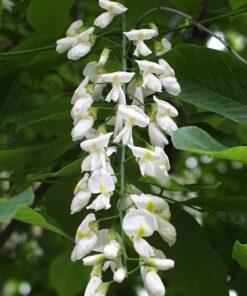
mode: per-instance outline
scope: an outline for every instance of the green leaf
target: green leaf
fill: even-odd
[[[194,219],[187,213],[181,209],[176,207],[172,210],[173,223],[177,231],[177,241],[174,246],[173,246],[166,251],[167,257],[175,260],[175,268],[165,274],[165,278],[171,283],[176,285],[177,289],[180,292],[175,295],[192,296],[227,296],[228,290],[226,279],[226,270],[224,265],[210,244],[200,225],[196,223]]]
[[[166,185],[168,186],[162,186],[155,178],[149,177],[145,176],[147,177],[143,177],[139,178],[139,182],[147,184],[156,186],[162,189],[162,190],[173,191],[183,191],[187,192],[189,191],[193,192],[198,191],[205,189],[215,189],[220,186],[220,183],[219,182],[208,185],[192,184],[183,184],[183,185],[179,183],[171,176],[170,175],[171,178],[169,184]]]
[[[218,196],[214,197],[201,197],[193,198],[182,202],[179,204],[190,206],[198,206],[208,211],[219,212],[232,212],[243,213],[247,213],[247,197],[243,196]]]
[[[221,221],[232,223],[240,226],[244,228],[245,229],[247,229],[247,214],[241,213],[227,213],[225,214],[221,214],[217,216]]]
[[[27,177],[28,180],[33,182],[34,181],[42,181],[51,178],[57,178],[59,177],[69,179],[73,179],[73,180],[80,175],[81,168],[81,164],[83,159],[83,157],[70,163],[62,168],[58,171],[47,173],[43,173],[29,174]]]
[[[4,150],[0,150],[0,169],[5,170],[7,169],[14,170],[22,169],[24,165],[28,163],[29,170],[38,170],[46,165],[52,165],[53,161],[58,158],[73,146],[70,139],[66,136],[64,137],[37,145],[30,146]],[[49,153],[46,152],[49,151]]]
[[[32,188],[30,186],[29,188],[12,198],[8,199],[0,199],[0,222],[3,223],[8,223],[21,207],[26,205],[30,205],[33,203],[35,196]]]
[[[200,108],[220,114],[237,122],[242,123],[247,122],[247,89],[243,86],[247,85],[247,66],[227,53],[193,45],[185,44],[180,44],[164,56],[175,70],[177,78],[181,85],[182,92],[176,99],[192,104]]]
[[[69,12],[75,0],[32,0],[28,8],[27,15],[28,22],[38,31],[50,35],[58,36],[62,33],[65,33],[68,25],[68,18]]]
[[[238,261],[239,265],[243,268],[247,269],[247,244],[242,244],[238,241],[236,241],[233,248],[232,258]]]
[[[246,5],[246,0],[229,0],[229,4],[232,9],[236,9],[242,6]]]
[[[18,131],[24,127],[37,123],[56,121],[64,120],[68,119],[71,120],[70,112],[71,106],[69,98],[61,98],[54,101],[48,103],[33,110],[20,115],[16,118],[13,118],[13,120],[17,121],[17,127]]]
[[[195,153],[207,155],[215,157],[243,162],[247,162],[247,146],[238,146],[230,148],[225,147],[200,128],[193,126],[188,127],[184,127],[177,130],[173,133],[172,138],[173,145],[177,149]]]
[[[19,221],[33,225],[35,225],[58,234],[70,240],[72,240],[72,238],[62,230],[60,226],[57,221],[46,213],[45,212],[37,211],[25,206],[21,207],[21,209],[20,207],[14,216],[14,220],[15,219]]]
[[[58,296],[72,296],[80,294],[83,289],[83,281],[85,285],[88,280],[89,274],[89,270],[84,266],[83,266],[81,262],[72,262],[69,257],[71,256],[69,252],[64,252],[54,259],[51,264],[49,271],[49,277],[51,285],[55,290]]]

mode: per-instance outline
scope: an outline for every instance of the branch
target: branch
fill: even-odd
[[[207,9],[208,4],[208,0],[204,0],[206,1],[202,1],[196,11],[195,15],[193,16],[193,20],[197,22],[199,22],[201,20],[205,13]],[[187,31],[185,33],[183,39],[185,42],[192,38],[194,34],[195,28],[194,24],[193,26],[189,27]]]
[[[230,46],[223,38],[219,36],[209,29],[205,27],[202,23],[197,22],[192,16],[185,13],[176,9],[174,9],[169,7],[159,6],[161,7],[156,7],[150,10],[143,14],[137,22],[136,25],[137,29],[139,27],[143,19],[144,19],[151,14],[155,13],[153,12],[161,11],[174,13],[183,17],[190,20],[192,24],[198,28],[200,30],[212,36],[221,42],[234,56],[244,63],[247,64],[247,61],[242,57],[232,48]]]

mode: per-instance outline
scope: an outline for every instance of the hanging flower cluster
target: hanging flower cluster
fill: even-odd
[[[102,272],[110,268],[113,274],[113,281],[120,283],[128,276],[128,258],[125,242],[125,235],[131,240],[138,257],[141,274],[145,288],[150,296],[165,295],[165,288],[157,272],[161,270],[165,271],[174,267],[174,261],[166,258],[163,252],[152,246],[148,240],[156,231],[170,247],[176,242],[176,230],[170,222],[171,215],[168,203],[163,198],[138,191],[130,184],[125,184],[125,178],[121,169],[120,174],[121,183],[117,178],[119,169],[112,166],[112,159],[122,150],[121,167],[125,164],[125,151],[122,147],[128,147],[139,166],[141,175],[155,178],[161,185],[169,183],[170,162],[163,148],[169,143],[168,138],[178,128],[173,118],[179,115],[177,109],[167,102],[155,96],[164,91],[175,96],[181,92],[180,86],[176,79],[174,71],[164,59],[158,59],[158,61],[144,60],[143,57],[151,56],[152,60],[171,49],[171,43],[166,39],[154,40],[154,46],[155,56],[151,55],[152,51],[146,42],[158,37],[158,28],[152,23],[149,28],[124,31],[122,37],[124,47],[126,42],[134,43],[135,48],[133,54],[139,60],[133,60],[133,66],[139,69],[135,72],[128,72],[124,65],[119,71],[108,73],[106,67],[111,51],[105,47],[98,61],[88,62],[83,71],[84,79],[73,94],[71,102],[73,106],[71,112],[74,126],[71,133],[73,141],[81,141],[80,147],[87,155],[82,162],[81,166],[82,178],[75,187],[73,199],[71,205],[71,215],[85,208],[90,211],[82,221],[76,233],[75,246],[71,255],[71,260],[82,260],[85,266],[93,266],[90,279],[84,295],[89,296],[93,295],[102,296],[106,294],[111,282],[103,282]],[[67,29],[66,37],[57,41],[57,53],[68,52],[68,59],[77,60],[88,54],[96,42],[95,27],[85,28],[81,20],[77,20]],[[125,13],[128,9],[121,4],[107,0],[99,0],[99,6],[106,11],[95,19],[94,26],[101,28],[107,27],[117,15]],[[109,229],[100,229],[101,220],[108,220],[112,217],[97,219],[94,212],[111,209],[111,199],[119,196],[118,208],[119,214],[113,217],[120,217],[122,233],[118,233],[113,227]],[[100,100],[107,102],[117,110],[115,115],[107,119],[105,123],[98,125],[97,116],[94,104]],[[151,142],[145,147],[136,146],[135,131],[146,128]],[[151,103],[145,106],[145,99],[152,99]]]

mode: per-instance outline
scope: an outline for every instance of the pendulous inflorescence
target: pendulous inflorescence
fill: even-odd
[[[75,91],[71,99],[72,107],[71,114],[74,126],[71,133],[73,141],[80,141],[80,147],[87,155],[83,160],[81,166],[82,178],[75,187],[73,199],[71,205],[71,215],[85,209],[89,212],[83,219],[76,233],[75,246],[70,257],[73,261],[82,260],[85,266],[92,266],[92,272],[84,295],[89,296],[93,295],[102,296],[106,294],[112,282],[122,283],[127,276],[133,274],[128,269],[128,259],[126,241],[130,240],[137,255],[137,260],[144,286],[149,295],[157,296],[165,294],[165,287],[158,274],[158,270],[165,271],[174,267],[174,261],[166,258],[165,254],[151,245],[148,240],[155,232],[171,247],[176,241],[176,230],[170,222],[171,214],[168,203],[161,197],[143,192],[126,182],[125,154],[127,148],[136,160],[140,171],[140,175],[154,178],[162,185],[168,184],[169,180],[170,163],[164,149],[169,142],[168,138],[177,128],[174,118],[179,115],[177,109],[169,103],[159,98],[159,94],[166,92],[175,96],[181,92],[180,86],[170,65],[160,57],[171,48],[170,42],[165,38],[159,39],[158,28],[152,23],[148,28],[125,30],[125,14],[128,9],[119,3],[106,0],[99,0],[99,6],[106,11],[95,19],[94,26],[86,28],[81,20],[74,21],[67,31],[66,36],[57,41],[57,53],[67,52],[68,59],[77,60],[89,54],[96,42],[97,37],[94,32],[106,28],[117,16],[122,15],[122,49],[123,53],[122,66],[115,72],[108,73],[106,67],[111,55],[111,49],[104,48],[98,60],[89,62],[83,70],[84,79]],[[96,109],[93,104],[104,101],[116,111],[102,123],[98,124]],[[141,147],[134,130],[146,130],[149,137],[149,143],[144,143]],[[106,229],[100,227],[103,219],[111,221],[116,218],[120,223],[120,229],[112,226]],[[126,70],[126,43],[134,48],[129,57],[133,66],[130,72]],[[117,214],[113,217],[108,217],[107,210],[111,208],[113,199],[118,198],[116,209]],[[103,281],[103,274],[108,268],[113,272],[112,281]],[[114,166],[113,159],[121,152],[121,163]],[[154,54],[146,42],[154,41]],[[152,98],[151,103],[145,105],[145,100]],[[98,211],[101,217],[105,214],[105,218],[97,219]]]

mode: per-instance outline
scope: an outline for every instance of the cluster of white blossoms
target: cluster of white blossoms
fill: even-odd
[[[133,55],[139,60],[133,60],[133,68],[137,66],[138,72],[127,72],[124,65],[116,72],[107,72],[106,67],[110,54],[110,49],[104,48],[98,61],[88,62],[83,71],[84,79],[75,91],[71,101],[73,106],[71,112],[74,126],[71,133],[73,141],[81,141],[80,146],[86,155],[83,160],[81,166],[82,178],[75,187],[73,199],[71,205],[71,215],[84,209],[91,210],[83,220],[76,233],[75,244],[71,257],[73,261],[82,260],[85,266],[93,266],[90,279],[85,291],[86,296],[105,296],[111,282],[121,283],[130,273],[127,264],[129,259],[124,240],[130,239],[137,254],[141,273],[145,288],[150,296],[159,296],[165,294],[165,288],[158,274],[159,269],[165,271],[174,267],[174,261],[166,258],[163,252],[152,246],[148,240],[156,231],[170,247],[176,242],[176,230],[170,222],[171,215],[168,203],[161,197],[140,192],[130,184],[125,184],[125,178],[120,170],[120,178],[117,178],[120,166],[124,166],[125,159],[121,160],[121,164],[113,168],[111,159],[116,159],[114,154],[118,155],[119,149],[123,154],[123,147],[128,147],[139,165],[141,175],[154,178],[162,185],[167,184],[169,178],[170,162],[163,148],[169,143],[168,138],[178,128],[173,118],[179,115],[177,109],[167,102],[156,97],[159,93],[166,92],[175,96],[181,92],[180,86],[176,79],[174,71],[164,59],[160,59],[156,62],[142,59],[149,56],[152,60],[171,49],[171,43],[166,39],[156,40],[159,34],[156,26],[151,23],[150,28],[130,30],[122,33],[123,47],[128,42],[135,45]],[[57,52],[62,53],[68,51],[68,59],[77,60],[90,52],[96,41],[95,27],[104,28],[110,24],[114,17],[126,12],[127,8],[120,3],[107,0],[99,0],[99,6],[107,11],[96,18],[92,27],[86,28],[81,20],[75,21],[67,31],[66,37],[57,41]],[[100,100],[104,101],[117,110],[115,115],[107,118],[105,123],[98,124],[94,103]],[[112,201],[118,195],[120,199],[116,204],[120,215],[98,219],[92,211],[96,212],[111,208]],[[141,129],[146,129],[149,136],[150,144],[146,147],[137,146],[135,142],[135,132]],[[100,229],[99,225],[105,220],[116,219],[120,219],[122,232],[118,233],[113,227],[106,229]],[[113,280],[109,282],[103,282],[103,272],[110,268],[113,274]],[[154,56],[147,43],[154,38]],[[145,99],[149,100],[149,104],[145,105]]]

